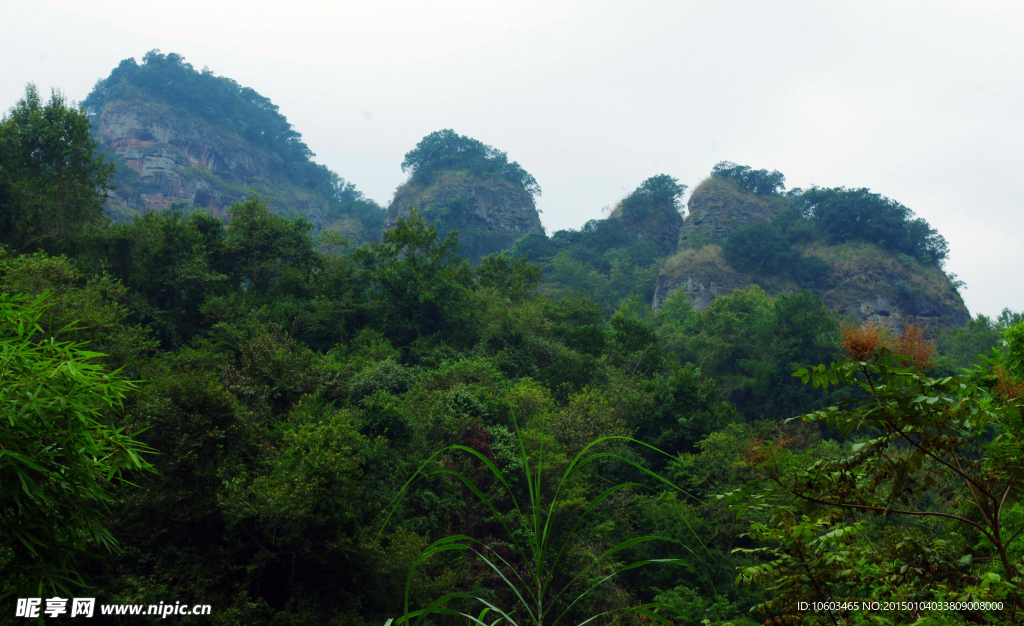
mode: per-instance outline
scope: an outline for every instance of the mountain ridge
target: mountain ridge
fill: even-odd
[[[118,167],[106,206],[107,216],[122,221],[151,210],[205,211],[219,217],[253,191],[269,197],[271,209],[282,215],[305,218],[318,229],[336,230],[358,243],[378,240],[382,231],[417,210],[443,233],[457,229],[463,256],[477,263],[485,255],[512,249],[546,265],[554,288],[604,289],[603,304],[612,311],[620,299],[637,294],[657,310],[671,293],[681,288],[699,311],[717,297],[757,283],[771,296],[807,288],[845,314],[872,317],[896,325],[910,321],[947,326],[961,326],[970,318],[962,299],[940,265],[946,254],[945,240],[904,206],[866,190],[795,190],[784,193],[784,175],[722,161],[689,197],[685,220],[679,203],[686,186],[664,174],[650,178],[617,205],[606,220],[592,220],[584,229],[545,235],[534,200],[541,190],[535,179],[502,151],[446,129],[427,135],[406,155],[401,169],[410,173],[385,210],[326,167],[311,161],[313,154],[269,98],[207,70],[197,71],[179,55],[153,50],[138,65],[133,58],[121,62],[82,103],[94,124],[94,133]]]

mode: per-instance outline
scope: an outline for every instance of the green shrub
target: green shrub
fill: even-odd
[[[794,190],[791,195],[805,216],[818,224],[827,241],[832,244],[850,241],[864,241],[876,244],[887,250],[907,254],[923,263],[935,265],[941,264],[948,256],[948,245],[945,239],[922,218],[916,218],[911,210],[900,203],[864,188],[855,189],[839,188],[815,188],[806,191]]]

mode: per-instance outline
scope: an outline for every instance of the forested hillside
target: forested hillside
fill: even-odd
[[[97,597],[98,604],[210,604],[210,615],[174,615],[182,624],[544,624],[1013,624],[1022,621],[1024,424],[1024,320],[1012,312],[941,331],[826,307],[818,294],[839,266],[823,250],[879,250],[927,277],[940,272],[945,242],[900,205],[863,190],[813,190],[783,194],[781,174],[725,164],[704,184],[743,201],[741,212],[682,211],[683,184],[665,174],[648,179],[602,219],[575,231],[526,235],[507,253],[460,257],[461,232],[441,232],[417,210],[398,216],[378,240],[349,246],[302,219],[280,215],[257,193],[222,208],[225,219],[206,211],[150,211],[113,224],[102,213],[115,168],[101,156],[86,114],[55,94],[47,103],[32,88],[0,122],[0,528],[0,588],[5,598]],[[700,307],[684,288],[658,291],[665,258],[685,254],[763,278],[717,294]],[[530,189],[532,177],[486,149],[465,171]],[[428,187],[446,175],[447,161],[418,161],[410,182]],[[101,623],[159,623],[155,615],[103,617]]]

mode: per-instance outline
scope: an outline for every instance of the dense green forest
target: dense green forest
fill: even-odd
[[[489,255],[473,265],[459,255],[459,234],[440,232],[415,212],[384,232],[380,241],[357,246],[272,212],[257,194],[231,207],[226,221],[201,212],[152,212],[126,223],[106,223],[101,204],[113,168],[98,156],[85,114],[55,95],[45,104],[32,89],[0,122],[0,408],[0,588],[8,608],[18,596],[96,596],[102,604],[204,603],[214,607],[210,616],[174,616],[187,624],[775,624],[1012,624],[1024,619],[1021,400],[1024,396],[1024,319],[1010,312],[926,337],[922,330],[840,318],[808,290],[772,298],[756,285],[719,298],[698,312],[680,289],[653,312],[649,303],[658,261],[675,249],[659,237],[667,224],[679,229],[683,185],[664,174],[647,180],[604,219],[574,231],[522,238],[510,253]],[[799,192],[796,212],[760,238],[783,250],[805,229],[824,229],[825,236],[882,238],[904,253],[936,264],[946,255],[945,242],[898,204],[860,189]],[[751,185],[751,193],[782,194],[782,175],[725,164],[715,173]],[[475,165],[520,175],[500,154],[455,142]],[[417,176],[453,157],[431,142],[408,165]],[[832,226],[836,211],[872,226]],[[301,151],[285,126],[273,142]],[[146,79],[139,68],[124,67],[126,82]],[[139,615],[115,623],[157,623],[158,618]],[[183,80],[209,80],[186,70]]]

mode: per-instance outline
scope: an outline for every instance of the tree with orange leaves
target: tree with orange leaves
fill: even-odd
[[[747,536],[765,545],[740,551],[761,555],[767,561],[741,570],[736,583],[764,586],[771,599],[753,608],[775,624],[865,624],[864,602],[894,603],[892,611],[874,614],[894,624],[926,619],[942,623],[1020,623],[1024,620],[1022,544],[1024,508],[1018,503],[1024,493],[1024,442],[1020,407],[1016,401],[961,377],[932,378],[923,373],[931,357],[931,345],[916,326],[897,338],[878,324],[841,326],[841,344],[848,357],[841,362],[802,369],[794,374],[817,387],[846,386],[860,390],[857,396],[798,418],[839,431],[846,439],[800,453],[778,442],[765,442],[748,452],[748,462],[759,476],[740,490],[724,495],[740,515],[761,511]],[[814,609],[814,602],[828,602],[829,610]],[[996,602],[990,608],[970,602]]]

